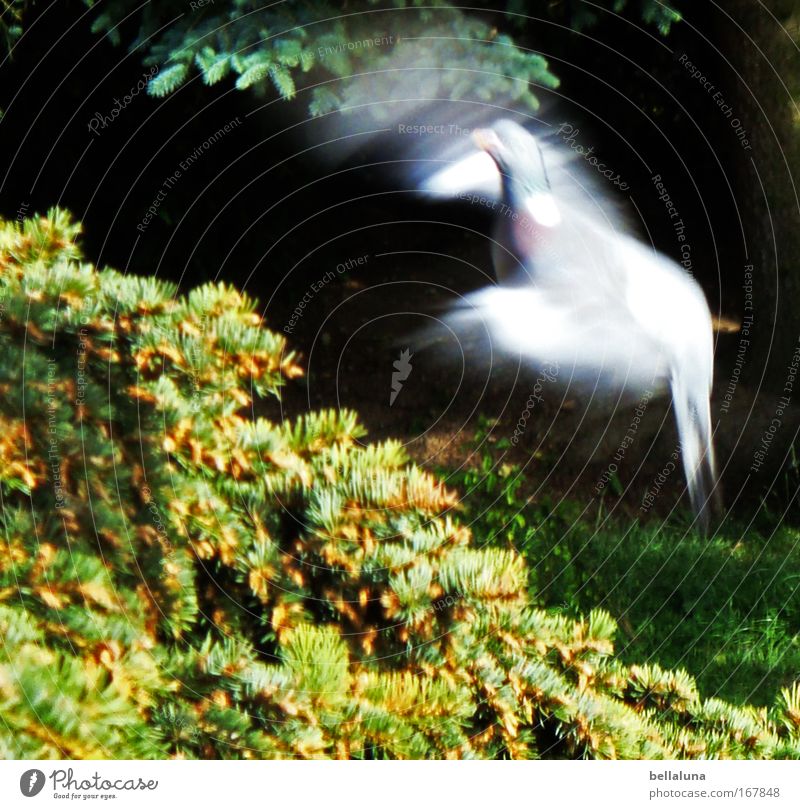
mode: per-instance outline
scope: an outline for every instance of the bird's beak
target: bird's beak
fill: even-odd
[[[497,135],[492,129],[478,129],[473,132],[473,141],[480,149],[491,154],[494,151],[501,145]]]

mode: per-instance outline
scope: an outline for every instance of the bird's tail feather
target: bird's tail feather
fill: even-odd
[[[673,399],[685,475],[691,503],[699,525],[704,531],[708,530],[710,519],[714,512],[720,510],[720,497],[713,443],[711,417],[708,391],[689,390],[682,381],[672,379]]]

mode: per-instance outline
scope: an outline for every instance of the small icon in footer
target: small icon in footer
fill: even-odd
[[[20,779],[20,789],[23,795],[30,797],[37,796],[44,786],[45,780],[45,775],[40,769],[31,769],[24,772]]]

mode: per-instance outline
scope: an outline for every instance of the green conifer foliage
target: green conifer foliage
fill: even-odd
[[[580,622],[530,606],[525,563],[514,551],[480,547],[453,515],[458,497],[431,475],[408,463],[398,442],[362,445],[358,419],[347,410],[301,414],[281,423],[251,416],[254,399],[272,398],[300,369],[282,337],[264,328],[253,301],[226,285],[205,285],[182,297],[164,282],[97,269],[81,261],[77,225],[61,210],[18,223],[0,223],[0,499],[3,545],[0,562],[0,751],[5,757],[422,758],[570,757],[621,758],[787,757],[800,755],[800,710],[797,686],[783,692],[770,712],[701,698],[689,673],[649,665],[625,667],[613,655],[614,620],[599,609]]]
[[[363,102],[363,84],[381,83],[381,97],[388,99],[422,95],[429,99],[473,97],[488,101],[515,100],[532,109],[538,107],[536,85],[553,88],[559,84],[542,55],[517,46],[512,38],[499,32],[490,14],[465,14],[443,0],[426,2],[362,0],[345,6],[313,0],[265,5],[254,0],[230,0],[187,7],[185,0],[170,0],[142,5],[131,0],[115,0],[98,5],[95,27],[119,43],[121,21],[139,19],[139,33],[130,48],[144,51],[146,64],[159,66],[159,73],[150,81],[149,92],[158,98],[173,92],[198,71],[207,85],[231,79],[240,90],[250,88],[291,100],[302,87],[310,90],[307,102],[313,116]]]
[[[119,43],[121,26],[138,20],[139,31],[130,49],[144,51],[146,64],[160,67],[159,74],[150,81],[149,92],[158,98],[172,93],[197,71],[208,86],[232,77],[238,89],[250,88],[291,100],[302,87],[310,89],[309,108],[313,116],[364,104],[364,98],[375,98],[377,81],[382,99],[467,99],[538,109],[537,88],[556,88],[559,82],[543,56],[520,44],[504,30],[548,33],[542,21],[551,18],[580,32],[608,16],[636,8],[633,18],[654,26],[664,35],[682,18],[675,8],[658,0],[601,0],[597,3],[544,2],[531,4],[528,0],[498,0],[464,12],[445,0],[359,0],[342,5],[315,0],[265,5],[255,0],[217,0],[213,3],[162,0],[142,5],[134,0],[109,0],[99,5],[94,27]],[[370,110],[379,116],[384,112],[378,105]]]
[[[27,6],[29,5],[29,0],[0,0],[0,40],[2,40],[2,46],[4,51],[11,51],[16,41],[22,34],[22,18]]]

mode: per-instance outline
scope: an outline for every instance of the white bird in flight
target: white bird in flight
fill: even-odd
[[[713,334],[711,317],[702,289],[682,267],[631,236],[609,218],[607,205],[602,211],[566,191],[575,176],[565,169],[562,155],[541,143],[521,125],[503,119],[472,135],[480,151],[439,172],[424,185],[429,192],[458,196],[495,210],[492,259],[499,284],[476,291],[447,320],[456,333],[480,324],[500,347],[538,365],[558,365],[562,383],[577,381],[609,389],[655,392],[668,386],[671,394],[691,504],[701,526],[707,529],[710,498],[718,496],[709,401],[713,375]],[[483,180],[475,187],[475,171]]]

